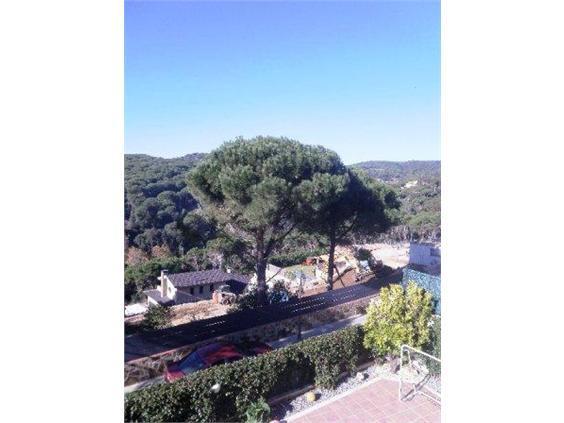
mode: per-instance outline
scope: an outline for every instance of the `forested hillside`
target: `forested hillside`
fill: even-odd
[[[378,161],[369,161],[352,165],[366,171],[369,175],[393,186],[396,190],[402,203],[401,210],[401,224],[393,228],[387,236],[394,240],[410,240],[414,239],[435,240],[440,239],[441,208],[441,186],[440,161],[414,161],[400,162]]]
[[[197,208],[197,203],[186,188],[186,176],[188,171],[203,158],[204,154],[190,154],[179,158],[167,159],[135,154],[125,156],[125,233],[127,246],[136,247],[150,254],[153,246],[165,246],[173,253],[177,253],[190,247],[182,232],[186,226],[195,227],[198,218],[188,213]]]
[[[361,168],[366,171],[369,175],[385,182],[399,184],[412,180],[422,179],[427,180],[440,179],[440,173],[441,161],[410,161],[402,162],[380,161],[368,161],[359,163],[352,165],[355,167]]]

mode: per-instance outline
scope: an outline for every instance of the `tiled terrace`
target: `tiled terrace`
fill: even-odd
[[[398,401],[398,382],[380,379],[367,383],[351,392],[327,401],[295,415],[288,419],[288,422],[297,423],[365,423],[440,423],[441,406],[421,395],[417,395],[412,399],[404,401]],[[403,393],[409,392],[408,387]]]

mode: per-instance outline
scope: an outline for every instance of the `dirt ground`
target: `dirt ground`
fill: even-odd
[[[406,266],[409,261],[409,243],[388,244],[380,243],[358,245],[358,247],[364,248],[370,250],[375,259],[382,260],[383,264],[392,268],[395,269]]]
[[[205,301],[201,301],[194,303],[179,305],[172,307],[173,311],[173,316],[171,320],[172,326],[175,326],[197,320],[214,317],[226,314],[229,307],[228,305],[213,304],[211,300],[207,300]]]

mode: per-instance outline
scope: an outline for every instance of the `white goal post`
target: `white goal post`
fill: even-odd
[[[426,366],[418,366],[418,361],[412,358],[412,355],[421,355],[432,362],[438,364],[438,368],[440,369],[441,361],[440,359],[422,351],[411,347],[407,345],[401,345],[400,360],[399,382],[398,397],[401,402],[409,396],[413,397],[419,393],[440,404],[441,402],[441,396],[440,387],[436,390],[432,384],[427,383],[433,376]],[[403,396],[403,386],[405,383],[403,375],[404,361],[409,366],[418,370],[418,374],[422,375],[421,380],[413,383],[413,389],[407,395]],[[440,382],[440,370],[439,371],[439,384]]]

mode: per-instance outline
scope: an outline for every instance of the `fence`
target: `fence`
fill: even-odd
[[[400,401],[419,394],[423,395],[440,404],[441,402],[441,360],[429,354],[406,345],[402,345],[401,349],[400,360],[399,382],[398,395]],[[414,387],[406,395],[402,395],[405,383]]]

